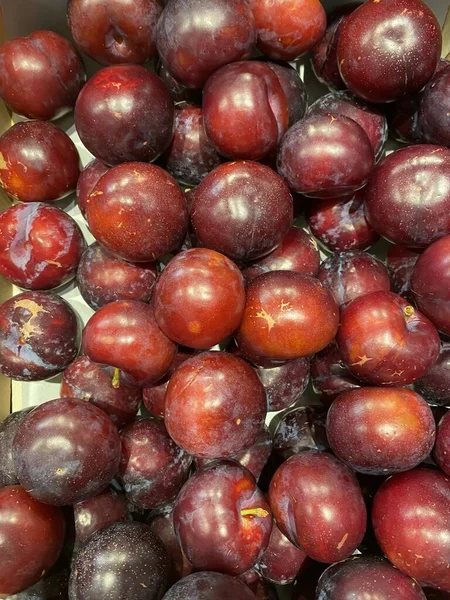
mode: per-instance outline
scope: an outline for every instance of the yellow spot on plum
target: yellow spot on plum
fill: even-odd
[[[337,548],[338,549],[340,550],[342,548],[346,541],[349,535],[348,533],[345,533],[340,542],[338,543]]]
[[[3,155],[4,154],[0,152],[0,170],[8,170],[9,166],[9,164],[5,159]]]
[[[195,333],[199,333],[201,330],[201,324],[197,321],[193,321],[189,323],[188,328],[190,332]]]
[[[357,357],[360,359],[360,360],[354,363],[351,363],[350,366],[361,366],[374,359],[365,355]]]
[[[272,316],[265,311],[265,309],[261,309],[257,314],[256,312],[256,318],[260,318],[264,319],[267,323],[270,332],[273,327],[276,323]]]
[[[239,418],[236,420],[236,424],[239,425],[240,425],[241,421],[241,419]]]

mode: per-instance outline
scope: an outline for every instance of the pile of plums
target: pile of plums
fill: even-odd
[[[0,137],[0,185],[12,203],[0,216],[0,274],[11,286],[0,303],[0,375],[29,384],[35,407],[14,412],[0,424],[0,598],[20,600],[449,600],[450,588],[450,63],[441,58],[442,33],[433,11],[421,0],[373,0],[348,4],[327,15],[319,0],[68,0],[67,12],[72,41],[45,29],[0,45],[0,97],[20,119]],[[306,88],[295,61],[308,53],[322,96]],[[73,109],[78,149],[58,119]],[[101,65],[87,82],[82,53]],[[90,317],[84,325],[71,302],[79,291],[76,303]],[[407,145],[386,152],[387,135]],[[93,160],[80,166],[80,142]],[[33,383],[45,380],[54,383],[42,389]]]

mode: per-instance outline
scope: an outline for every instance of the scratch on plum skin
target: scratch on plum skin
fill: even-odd
[[[357,362],[349,364],[351,365],[349,366],[362,366],[366,364],[368,362],[374,359],[370,357],[368,357],[365,355],[358,357],[360,360]]]
[[[49,311],[45,310],[43,307],[32,300],[27,299],[23,299],[18,301],[14,303],[14,308],[24,308],[28,310],[31,314],[29,320],[25,324],[20,327],[20,330],[23,342],[29,339],[33,334],[38,334],[43,332],[39,327],[32,323],[39,313],[48,313]]]
[[[256,318],[260,318],[264,319],[267,323],[269,331],[270,332],[275,324],[276,324],[276,322],[271,315],[266,312],[265,309],[261,308],[261,309],[255,316]]]

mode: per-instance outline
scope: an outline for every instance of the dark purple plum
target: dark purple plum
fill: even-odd
[[[225,598],[231,598],[234,600],[257,600],[256,597],[248,587],[241,581],[237,578],[221,573],[204,571],[189,575],[170,588],[168,592],[164,595],[163,600],[222,600]]]
[[[18,480],[33,497],[43,502],[57,506],[71,504],[90,498],[105,489],[117,472],[120,458],[120,438],[116,427],[106,413],[90,403],[74,399],[61,398],[56,400],[48,401],[32,410],[20,423],[13,444],[13,458]]]
[[[268,411],[277,411],[286,409],[299,399],[305,391],[309,382],[309,360],[306,358],[299,358],[287,362],[279,366],[269,368],[259,367],[255,367],[257,374],[263,385],[266,392]]]
[[[438,425],[436,439],[436,443],[433,454],[433,458],[443,472],[448,476],[450,476],[450,412],[447,412],[442,418]]]
[[[328,449],[329,445],[327,440],[326,431],[326,410],[320,406],[300,406],[292,409],[284,413],[276,425],[273,437],[273,446],[274,450],[286,459],[304,450],[310,449],[322,451]]]
[[[148,525],[136,522],[120,522],[108,526],[94,534],[80,551],[74,561],[69,583],[69,599],[74,600],[98,600],[102,598],[110,600],[119,600],[126,598],[137,600],[160,600],[167,586],[170,564],[168,555],[161,540],[153,533]]]
[[[413,297],[410,289],[411,281],[411,277],[415,266],[423,251],[422,249],[414,248],[409,248],[398,245],[391,245],[388,250],[387,255],[387,266],[393,286],[393,291],[399,295],[407,299]]]
[[[55,294],[35,291],[18,294],[0,305],[0,372],[4,375],[20,381],[34,381],[47,379],[63,371],[76,357],[78,349],[77,335],[78,331],[76,314],[67,302]]]
[[[440,353],[435,363],[424,376],[414,382],[414,389],[427,400],[428,404],[442,406],[450,406],[450,346],[444,342],[441,346]]]
[[[336,343],[334,341],[312,358],[310,371],[313,388],[315,392],[322,395],[321,400],[325,405],[330,405],[334,398],[339,394],[348,390],[360,387],[361,382],[351,375],[344,363],[342,356]]]
[[[21,422],[31,409],[27,409],[15,412],[6,417],[0,425],[0,488],[7,486],[19,484],[14,463],[12,450],[14,438]]]
[[[83,216],[86,217],[86,209],[89,196],[94,189],[99,180],[110,168],[102,162],[94,158],[81,172],[77,184],[76,193],[78,206]]]
[[[293,582],[297,576],[299,571],[307,558],[306,553],[290,542],[283,534],[274,521],[269,543],[265,551],[256,568],[262,575],[266,579],[274,583],[281,585],[285,585]]]
[[[279,63],[269,62],[268,65],[276,74],[282,87],[288,102],[289,116],[289,126],[293,125],[297,121],[304,117],[307,108],[308,100],[308,95],[306,87],[296,69],[285,63]]]
[[[424,141],[434,144],[450,147],[450,136],[449,132],[450,126],[450,64],[434,76],[425,88],[420,103],[419,121],[420,131]]]

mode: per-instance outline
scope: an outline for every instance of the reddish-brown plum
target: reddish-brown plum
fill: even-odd
[[[95,310],[108,303],[118,300],[136,300],[144,302],[150,302],[158,274],[156,264],[152,262],[146,263],[130,263],[115,257],[97,243],[94,243],[86,249],[81,258],[77,272],[77,281],[80,292],[87,304]]]
[[[317,277],[324,287],[330,291],[337,304],[341,307],[356,298],[377,291],[391,291],[391,281],[387,270],[382,262],[373,256],[361,251],[348,251],[333,254],[322,263]]]
[[[274,516],[281,531],[291,542],[305,551],[307,555],[319,562],[334,563],[351,555],[361,542],[366,529],[366,510],[362,494],[355,476],[345,465],[329,454],[313,451],[305,451],[291,457],[279,467],[272,479],[269,491],[269,499]]]
[[[260,477],[263,470],[272,452],[273,444],[271,435],[266,426],[260,431],[254,444],[247,448],[230,457],[230,460],[234,460],[250,471],[257,481]],[[195,464],[196,468],[201,468],[212,462],[214,459],[197,458],[195,460]]]
[[[312,104],[308,111],[308,115],[315,114],[325,114],[330,113],[343,115],[353,120],[360,125],[367,135],[371,143],[376,160],[380,157],[383,152],[388,135],[387,121],[385,115],[378,109],[360,100],[347,91],[331,93],[321,97]]]
[[[278,63],[268,62],[267,64],[276,74],[287,99],[289,112],[289,127],[304,116],[307,108],[308,100],[308,94],[307,89],[300,76],[299,72],[288,64],[283,62]]]
[[[171,564],[171,572],[170,581],[175,582],[191,574],[193,569],[191,564],[182,552],[180,544],[176,536],[173,521],[173,507],[169,505],[169,507],[164,507],[158,511],[152,511],[148,522],[152,531],[161,539],[169,555]]]
[[[327,21],[325,10],[319,0],[250,0],[249,3],[255,18],[258,36],[258,48],[266,55],[273,59],[291,61],[297,58],[305,52],[312,49],[321,39],[325,33]]]
[[[414,389],[427,400],[429,404],[441,406],[450,406],[450,346],[444,342],[441,346],[441,351],[436,361],[424,376],[414,382]]]
[[[0,488],[7,486],[14,485],[18,483],[12,452],[13,441],[17,431],[18,426],[29,411],[29,408],[21,411],[15,412],[7,416],[0,424]]]
[[[326,434],[326,410],[320,406],[300,406],[292,409],[283,414],[276,426],[273,437],[273,446],[275,451],[286,459],[306,449],[325,451],[329,447]]]
[[[107,0],[103,3],[96,0],[70,0],[67,9],[69,28],[76,44],[83,52],[98,62],[105,65],[130,63],[141,64],[153,58],[156,54],[156,25],[162,10],[161,5],[158,0],[135,0],[131,3],[126,0]]]
[[[8,598],[36,583],[55,563],[60,553],[64,541],[65,529],[65,521],[61,509],[43,504],[33,498],[20,486],[8,486],[0,490],[0,551],[2,555],[2,560],[0,566],[0,596]]]
[[[434,445],[436,428],[432,412],[425,400],[413,391],[398,387],[388,388],[363,387],[340,394],[333,402],[327,414],[327,435],[331,448],[337,457],[358,472],[374,475],[390,474],[414,468],[428,457]]]
[[[161,163],[167,171],[173,175],[177,180],[189,185],[197,185],[206,175],[220,164],[222,160],[206,135],[204,128],[202,107],[187,105],[175,108],[174,133],[171,145],[161,158]]]
[[[103,68],[91,77],[79,96],[75,108],[75,125],[82,142],[91,153],[98,159],[109,165],[130,161],[150,162],[156,159],[168,146],[172,138],[174,106],[169,92],[161,80],[153,73],[139,65],[124,65]]]
[[[442,39],[440,26],[432,10],[421,0],[370,0],[359,7],[348,16],[339,33],[337,48],[337,56],[340,73],[347,87],[357,95],[370,102],[389,102],[411,93],[418,92],[432,76],[440,59]]]
[[[156,68],[156,72],[168,89],[175,103],[184,102],[197,104],[201,104],[201,100],[202,90],[200,89],[187,88],[174,78],[161,61],[158,61]]]
[[[169,436],[163,423],[159,420],[151,418],[141,418],[130,424],[121,430],[122,455],[119,470],[119,479],[124,488],[127,498],[139,507],[147,509],[154,509],[173,500],[177,495],[188,475],[192,459],[189,455],[176,445]]]
[[[253,444],[262,428],[266,412],[266,401],[264,388],[252,367],[239,358],[224,352],[204,352],[184,362],[171,377],[165,399],[165,423],[169,434],[178,445],[191,454],[205,458],[215,458],[230,457]]]
[[[187,210],[182,192],[175,180],[160,167],[139,162],[131,162],[111,168],[99,181],[87,201],[87,218],[90,229],[97,241],[108,250],[124,260],[134,262],[150,262],[177,249],[182,243],[185,237],[187,228]]]
[[[91,193],[100,179],[110,168],[102,162],[94,158],[81,172],[77,184],[76,193],[78,206],[82,215],[86,218],[86,211],[88,199]]]
[[[63,197],[75,190],[80,171],[78,151],[69,136],[61,129],[50,123],[37,121],[17,122],[0,137],[0,185],[11,198],[24,202],[54,201]]]
[[[417,582],[392,566],[388,561],[381,557],[369,556],[358,556],[328,567],[319,579],[316,597],[322,600],[352,600],[356,598],[373,598],[378,600],[426,600],[425,596]]]
[[[249,58],[256,42],[256,29],[252,11],[244,0],[171,0],[164,10],[157,27],[157,51],[164,65],[174,78],[184,85],[191,88],[202,88],[209,76],[221,66],[236,61]]]
[[[82,548],[73,562],[69,584],[69,598],[73,600],[98,600],[102,598],[110,600],[119,600],[126,598],[137,600],[160,600],[167,586],[170,567],[169,557],[161,540],[153,533],[148,525],[136,522],[120,522],[111,524],[94,534]]]
[[[350,196],[324,199],[319,202],[310,202],[306,214],[307,222],[313,235],[327,248],[332,251],[365,250],[376,242],[380,237],[369,224],[365,217],[363,201],[364,191],[360,190]]]
[[[312,49],[312,64],[313,70],[318,80],[331,89],[343,89],[346,87],[339,72],[337,57],[337,43],[341,27],[347,17],[356,7],[360,5],[360,2],[353,2],[338,7],[327,15],[327,27],[324,35],[320,41]]]
[[[434,450],[433,457],[440,468],[446,475],[450,477],[450,412],[447,412],[442,418],[438,425],[436,439],[436,444]]]
[[[361,382],[351,375],[344,363],[342,356],[336,343],[334,341],[313,357],[311,361],[310,371],[313,388],[316,393],[322,394],[321,400],[325,405],[329,405],[336,396],[345,391],[360,387]]]
[[[387,266],[391,279],[395,293],[403,297],[408,298],[412,296],[410,288],[412,274],[416,263],[424,250],[416,248],[409,248],[398,245],[391,245],[388,250],[387,255]]]
[[[0,214],[0,274],[19,287],[35,290],[48,290],[70,281],[75,275],[85,244],[82,232],[75,221],[61,209],[44,203],[16,204]]]
[[[310,355],[319,351],[332,341],[336,334],[339,322],[339,310],[330,292],[323,287],[317,279],[299,273],[288,271],[273,271],[259,276],[248,285],[244,316],[237,334],[237,343],[240,349],[251,356],[279,360],[288,360]]]
[[[263,578],[259,572],[254,567],[239,577],[248,587],[251,590],[258,600],[278,600],[278,595],[274,585]]]
[[[34,381],[47,379],[63,371],[75,358],[78,350],[77,334],[78,330],[76,314],[67,302],[55,294],[35,291],[18,294],[0,305],[0,372],[5,376],[24,381]]]
[[[73,508],[74,512],[75,528],[75,546],[79,548],[97,531],[104,527],[116,522],[122,521],[126,521],[130,519],[125,496],[116,492],[112,489],[109,489],[99,494],[81,502],[75,504]]]
[[[300,398],[307,388],[309,381],[309,360],[303,357],[293,360],[291,360],[281,365],[267,368],[259,366],[255,368],[259,378],[263,385],[266,393],[268,411],[279,411],[287,408]]]
[[[110,303],[100,308],[89,320],[83,332],[82,342],[84,353],[95,362],[107,364],[124,371],[138,384],[143,386],[158,381],[168,370],[176,354],[177,349],[174,343],[164,335],[157,325],[152,307],[142,302],[131,300]]]
[[[61,397],[70,398],[76,398],[90,402],[104,411],[119,428],[135,418],[139,408],[142,394],[140,388],[129,384],[121,372],[115,379],[114,368],[109,366],[96,363],[86,356],[80,356],[71,363],[65,370],[63,374],[60,390]]]
[[[262,574],[264,578],[274,583],[281,585],[285,585],[293,582],[302,566],[307,558],[306,553],[291,543],[283,534],[274,521],[269,543],[257,566],[257,570]]]
[[[249,282],[263,273],[276,270],[281,270],[294,271],[313,276],[317,276],[319,270],[320,260],[320,254],[316,241],[307,232],[300,228],[296,227],[291,227],[279,246],[273,252],[248,266],[243,272],[246,281]]]
[[[176,500],[173,514],[175,529],[183,551],[195,568],[199,570],[212,570],[233,575],[242,574],[257,563],[268,544],[272,527],[272,514],[262,492],[258,489],[253,475],[246,469],[231,461],[214,462],[198,471],[191,477],[182,489]]]
[[[264,157],[276,149],[288,127],[290,119],[288,98],[275,71],[267,63],[256,61],[243,61],[223,66],[208,79],[203,92],[203,111],[205,130],[209,138],[219,153],[233,159],[245,159],[256,160]]]
[[[196,189],[191,210],[191,219],[195,234],[201,245],[219,251],[237,262],[254,260],[267,254],[279,246],[291,226],[293,215],[293,204],[292,197],[285,183],[273,170],[266,166],[252,161],[239,161],[221,165],[208,175]]]
[[[142,398],[146,409],[154,416],[164,418],[165,408],[165,397],[170,378],[177,368],[185,361],[193,356],[193,352],[186,349],[179,349],[167,373],[159,380],[152,385],[144,387],[142,391]]]
[[[424,584],[450,591],[450,572],[448,560],[450,553],[450,481],[443,473],[429,469],[415,469],[409,472],[397,474],[390,478],[380,487],[375,496],[372,512],[372,523],[379,544],[386,557],[400,570]]]
[[[198,600],[222,600],[225,598],[233,598],[233,600],[257,600],[257,598],[252,592],[249,587],[239,579],[222,573],[204,571],[192,574],[173,585],[164,596],[162,600],[184,600],[188,598]]]
[[[375,385],[407,385],[426,374],[438,357],[440,346],[439,336],[433,324],[420,312],[399,296],[391,292],[379,291],[357,298],[342,309],[340,326],[336,339],[344,362],[351,374],[358,378]]]
[[[45,120],[58,118],[70,111],[73,107],[86,78],[84,67],[72,44],[64,37],[52,31],[33,31],[29,36],[7,41],[0,46],[0,96],[13,111],[27,118]]]
[[[411,278],[411,289],[414,300],[421,311],[431,320],[438,330],[445,334],[450,335],[450,234],[431,244],[419,258],[413,270]]]
[[[425,247],[437,239],[450,233],[450,149],[439,146],[423,144],[400,149],[385,157],[376,167],[366,188],[364,200],[366,216],[371,226],[381,235],[393,243],[411,247]]]
[[[420,101],[420,113],[419,117],[420,131],[424,141],[432,144],[436,144],[446,146],[450,146],[450,136],[449,132],[450,126],[450,66],[447,66],[433,77],[426,87]]]
[[[169,338],[182,345],[198,349],[208,349],[222,341],[233,333],[238,327],[242,319],[245,303],[245,293],[243,277],[237,266],[227,257],[215,251],[204,248],[195,248],[180,253],[171,260],[160,276],[156,286],[153,304],[158,325]]]
[[[277,162],[278,173],[285,179],[292,190],[314,198],[324,198],[350,194],[354,192],[365,185],[372,171],[374,163],[374,155],[370,140],[360,125],[346,116],[335,114],[312,114],[294,124],[283,137],[278,151]]]
[[[106,413],[90,403],[70,398],[61,398],[56,400],[48,401],[32,410],[19,425],[13,444],[13,458],[19,481],[33,497],[48,504],[57,505],[66,505],[84,500],[101,492],[106,487],[116,474],[120,458],[120,439],[116,427]]]

